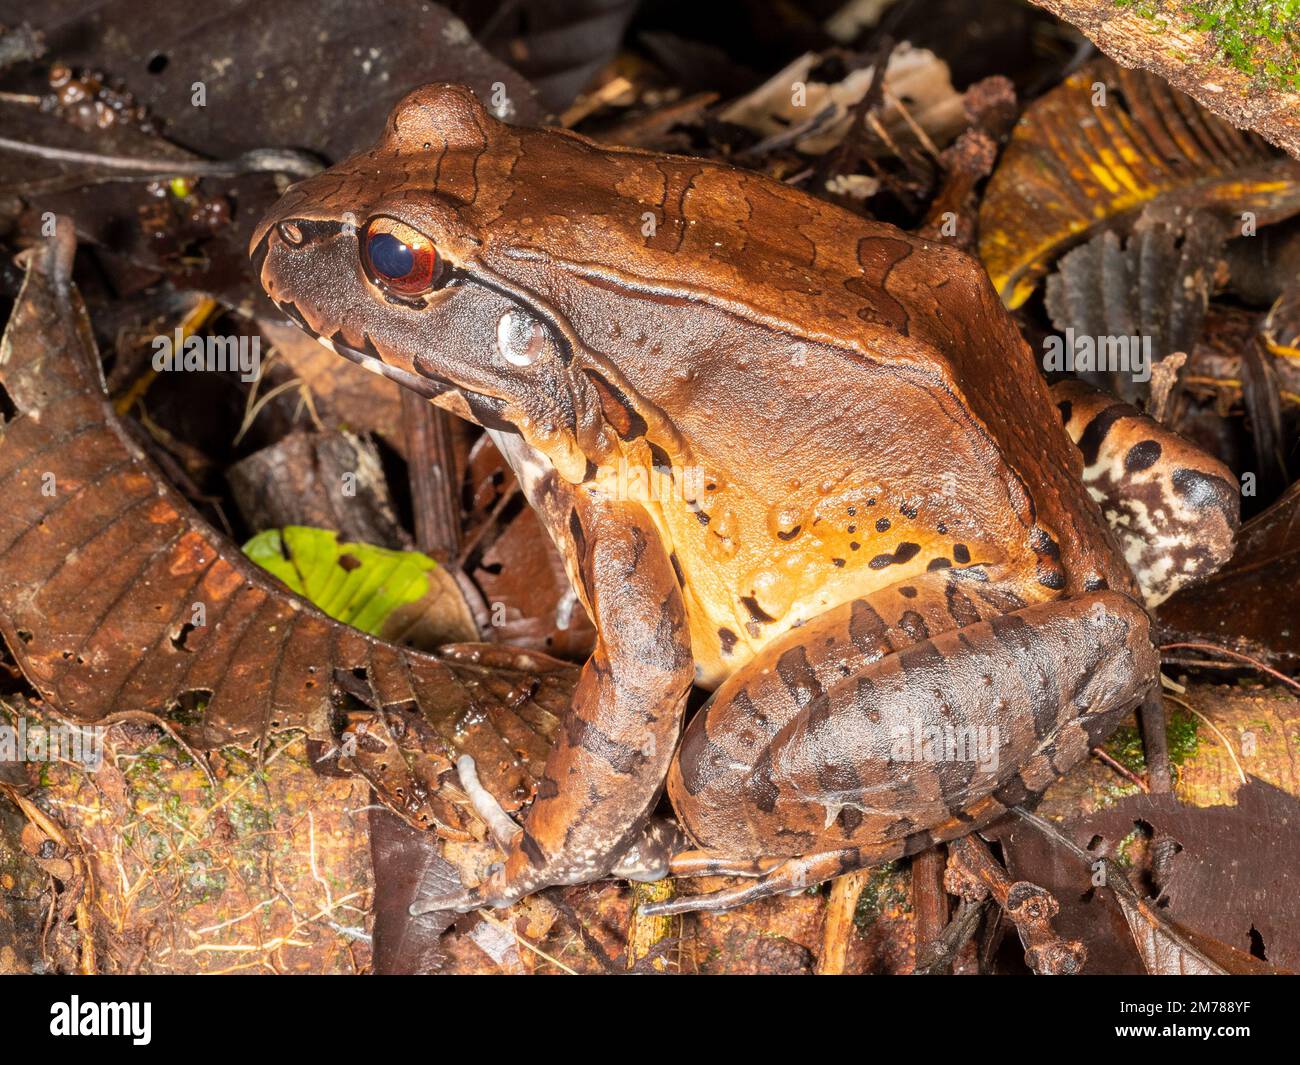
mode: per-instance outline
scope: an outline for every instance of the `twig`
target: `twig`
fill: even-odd
[[[201,177],[235,177],[254,172],[284,173],[299,177],[309,177],[323,170],[322,162],[305,152],[275,149],[254,149],[226,161],[212,161],[195,158],[161,159],[145,159],[58,148],[0,137],[0,151],[36,156],[51,161],[122,171],[121,180],[151,180],[172,175],[191,175]]]
[[[912,903],[915,925],[915,955],[918,959],[925,954],[944,932],[949,920],[948,896],[943,882],[948,858],[943,848],[937,846],[916,854],[911,861]]]
[[[1013,881],[979,838],[973,833],[950,844],[950,860],[945,880],[948,891],[971,903],[981,902],[990,895],[1017,927],[1025,949],[1025,962],[1036,974],[1067,975],[1081,972],[1086,958],[1086,951],[1081,942],[1061,939],[1050,925],[1060,906],[1053,895],[1040,886],[1023,881]]]
[[[1230,658],[1243,662],[1300,692],[1300,683],[1251,656],[1213,644],[1194,642],[1181,642],[1161,645],[1159,649],[1162,653],[1169,650],[1190,649],[1213,655]]]
[[[401,392],[403,429],[408,459],[408,467],[417,547],[444,565],[454,564],[460,553],[461,528],[459,500],[457,492],[455,450],[450,415],[430,403],[427,399],[407,390]]]
[[[859,898],[870,880],[873,869],[860,869],[836,878],[832,883],[823,918],[822,944],[817,963],[817,973],[821,975],[842,975],[846,969],[848,945],[853,933],[855,912]]]
[[[56,841],[67,853],[75,875],[81,879],[81,893],[75,908],[77,927],[81,937],[80,972],[84,975],[95,975],[97,971],[94,938],[94,924],[91,907],[94,894],[94,879],[93,872],[82,848],[72,843],[60,825],[11,785],[0,783],[0,790],[16,804],[24,815],[48,837]],[[47,934],[54,914],[54,898],[58,893],[52,889],[52,906],[43,935]]]
[[[475,911],[479,917],[487,923],[513,936],[517,943],[569,975],[578,975],[576,971],[566,965],[550,955],[523,937],[511,926],[501,921],[484,909],[479,909]]]
[[[1093,747],[1091,753],[1145,793],[1150,793],[1150,788],[1147,783],[1108,754],[1101,747]]]

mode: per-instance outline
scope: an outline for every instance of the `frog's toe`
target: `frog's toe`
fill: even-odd
[[[409,906],[408,911],[412,917],[440,911],[452,911],[458,913],[463,913],[482,907],[485,903],[478,889],[465,889],[459,892],[449,894],[428,896],[418,899]]]
[[[462,754],[456,761],[457,774],[475,812],[484,823],[498,844],[508,850],[512,841],[520,830],[520,826],[512,819],[494,796],[483,787],[479,780],[474,759],[469,754]]]

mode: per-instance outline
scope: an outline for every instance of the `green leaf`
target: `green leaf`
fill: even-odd
[[[365,544],[339,542],[335,531],[296,526],[260,532],[245,544],[242,551],[252,560],[330,616],[373,635],[380,635],[389,617],[399,608],[422,601],[430,591],[429,573],[438,567],[435,560],[417,551],[397,551]]]

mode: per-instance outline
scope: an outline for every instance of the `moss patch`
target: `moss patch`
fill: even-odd
[[[874,869],[859,897],[854,912],[854,925],[864,933],[886,909],[908,906],[908,896],[906,883],[902,878],[902,871],[897,862],[888,862]]]
[[[1207,33],[1216,47],[1216,58],[1249,76],[1256,87],[1295,92],[1300,90],[1300,0],[1194,0],[1178,3],[1167,0],[1115,0],[1116,6],[1133,11],[1159,24],[1160,29],[1171,27]]]
[[[1199,746],[1198,719],[1191,713],[1181,708],[1175,708],[1167,720],[1167,733],[1171,765],[1176,767],[1196,754]],[[1145,754],[1139,729],[1134,725],[1124,725],[1115,731],[1103,747],[1106,753],[1137,776],[1146,772]]]

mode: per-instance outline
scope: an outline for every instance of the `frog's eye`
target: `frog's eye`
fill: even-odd
[[[430,290],[438,281],[442,272],[441,261],[431,241],[422,234],[408,226],[390,219],[376,218],[367,226],[363,240],[363,255],[366,268],[372,279],[385,288],[402,295],[418,295]]]

